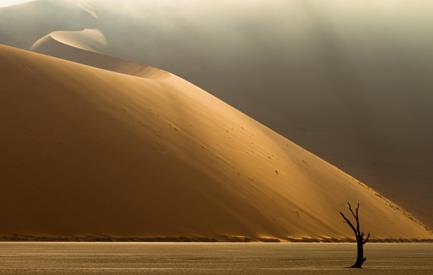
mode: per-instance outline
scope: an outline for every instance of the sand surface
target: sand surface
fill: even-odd
[[[249,1],[211,1],[204,6],[202,0],[168,1],[146,1],[124,0],[126,6],[120,7],[115,0],[93,1],[98,16],[97,25],[109,42],[106,54],[162,68],[184,77],[342,169],[374,187],[433,226],[433,195],[431,165],[433,161],[433,114],[432,110],[433,64],[431,32],[433,24],[431,13],[433,6],[431,1],[357,0],[355,4],[339,0],[274,0],[270,5],[267,0]],[[0,19],[7,18],[0,25],[0,40],[7,44],[9,38],[29,39],[26,31],[38,26],[56,26],[39,33],[38,39],[53,31],[92,28],[91,24],[81,24],[81,28],[71,28],[64,24],[57,24],[56,16],[45,13],[42,19],[36,15],[9,10],[5,15],[1,14]],[[32,27],[18,28],[19,24],[32,16]],[[74,17],[63,15],[61,22],[75,22]],[[49,11],[49,5],[37,7]],[[32,44],[22,44],[28,49]]]
[[[370,188],[209,94],[175,75],[156,69],[149,69],[147,78],[119,74],[0,45],[0,122],[1,180],[3,191],[0,196],[0,234],[8,236],[12,234],[33,236],[86,238],[90,236],[207,238],[216,240],[286,238],[339,239],[351,236],[351,232],[341,221],[337,211],[346,209],[346,201],[360,202],[362,207],[362,226],[372,232],[374,238],[431,238],[431,233],[395,205]]]
[[[218,244],[158,243],[152,244],[143,243],[0,243],[0,274],[156,274],[300,274],[372,274],[406,275],[433,274],[433,244],[367,244],[366,251],[368,259],[363,270],[356,270],[344,268],[352,263],[354,255],[354,244]]]
[[[196,13],[184,10],[185,4],[170,9],[170,0],[164,3],[135,5],[144,16],[131,18],[104,1],[95,8],[100,16],[97,25],[110,41],[103,53],[164,68],[180,75],[204,88],[299,144],[381,191],[433,226],[432,206],[433,196],[431,168],[433,149],[430,141],[433,137],[433,115],[431,111],[432,63],[430,52],[432,41],[429,37],[432,24],[426,12],[432,9],[431,3],[420,1],[378,4],[373,1],[361,5],[352,5],[339,1],[274,1],[275,8],[269,6],[260,8],[260,12],[254,11],[255,3],[242,8],[233,8],[229,11],[216,3]],[[202,15],[208,23],[203,28]],[[393,26],[393,31],[388,31],[388,25]],[[69,30],[65,27],[55,30]],[[256,19],[256,14],[264,15]],[[364,18],[369,18],[367,26]],[[20,32],[19,37],[27,37]],[[381,5],[389,7],[382,10]]]
[[[432,205],[433,199],[431,164],[433,160],[433,115],[431,111],[432,63],[431,17],[432,3],[428,1],[359,1],[356,5],[337,0],[319,1],[310,0],[274,1],[272,6],[263,0],[247,3],[230,1],[230,6],[219,0],[204,6],[189,0],[182,5],[172,1],[145,1],[125,0],[125,5],[121,7],[114,1],[67,1],[41,0],[0,10],[0,43],[29,49],[39,39],[57,31],[79,30],[98,27],[110,43],[103,53],[167,69],[193,82],[299,144],[365,182],[403,206],[432,227],[433,223]]]

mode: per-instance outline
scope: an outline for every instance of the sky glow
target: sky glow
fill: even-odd
[[[34,1],[32,0],[0,0],[0,7],[3,7],[10,6],[23,3],[28,2]]]

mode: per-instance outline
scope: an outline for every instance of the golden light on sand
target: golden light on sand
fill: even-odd
[[[52,40],[50,45],[73,58],[81,58],[94,65],[121,73],[116,73],[37,54],[0,46],[0,72],[2,76],[0,119],[5,134],[0,136],[2,179],[6,196],[0,202],[0,208],[9,210],[1,213],[0,232],[12,232],[30,235],[70,236],[77,237],[89,234],[128,237],[134,236],[172,238],[181,237],[229,240],[238,238],[255,239],[338,239],[350,237],[350,233],[335,210],[344,208],[347,200],[359,202],[367,215],[363,217],[363,224],[378,238],[428,238],[432,235],[418,222],[410,217],[402,210],[365,185],[192,84],[168,72],[122,61],[81,50]]]

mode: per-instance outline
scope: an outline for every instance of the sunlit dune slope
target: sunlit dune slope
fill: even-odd
[[[279,0],[231,1],[211,1],[203,7],[201,0],[169,1],[147,1],[125,0],[119,6],[119,1],[77,0],[71,1],[41,0],[0,10],[0,43],[28,49],[39,39],[38,51],[87,64],[129,74],[136,74],[137,65],[124,64],[120,67],[116,60],[107,61],[105,57],[89,57],[89,53],[62,54],[47,50],[46,39],[52,45],[84,48],[120,58],[163,68],[184,77],[318,155],[372,186],[416,215],[433,228],[433,195],[431,165],[433,161],[433,114],[431,106],[433,81],[432,28],[432,1],[417,0],[413,1],[353,1]],[[100,43],[87,31],[78,31],[87,28],[98,28],[104,35],[106,45]]]
[[[234,8],[220,1],[214,1],[207,7],[195,12],[193,1],[185,1],[190,5],[180,5],[175,1],[130,1],[135,11],[115,12],[117,5],[110,5],[106,0],[95,6],[98,13],[98,27],[110,42],[101,50],[106,54],[167,69],[195,83],[289,138],[370,185],[412,212],[433,227],[433,195],[431,165],[433,161],[433,114],[432,110],[433,60],[431,53],[433,41],[428,34],[432,32],[430,11],[433,5],[428,1],[370,1],[357,4],[346,1],[274,1],[270,4],[264,0],[240,4],[244,1],[226,1],[244,8]],[[61,32],[69,38],[73,32]],[[138,18],[130,14],[145,14]],[[203,26],[203,17],[207,23]]]
[[[0,235],[19,234],[37,236],[78,236],[95,235],[129,237],[197,237],[224,240],[239,236],[255,239],[270,237],[275,238],[342,238],[352,234],[338,216],[338,210],[345,210],[347,201],[361,203],[362,226],[372,233],[374,238],[432,238],[431,234],[420,224],[407,216],[403,211],[361,183],[197,87],[167,72],[155,73],[156,69],[151,69],[149,77],[141,78],[115,73],[12,48],[0,46],[0,153],[0,181],[2,185],[0,196]]]

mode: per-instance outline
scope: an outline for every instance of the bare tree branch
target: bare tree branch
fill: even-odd
[[[352,208],[351,204],[348,202],[349,209],[355,219],[355,221],[357,217],[355,213]]]
[[[363,240],[363,244],[366,244],[368,241],[370,237],[370,233],[369,232],[365,240]]]
[[[355,227],[347,217],[346,219],[346,217],[341,211],[340,214],[348,225],[351,227],[355,234],[356,235],[357,231],[356,233],[356,229]]]

